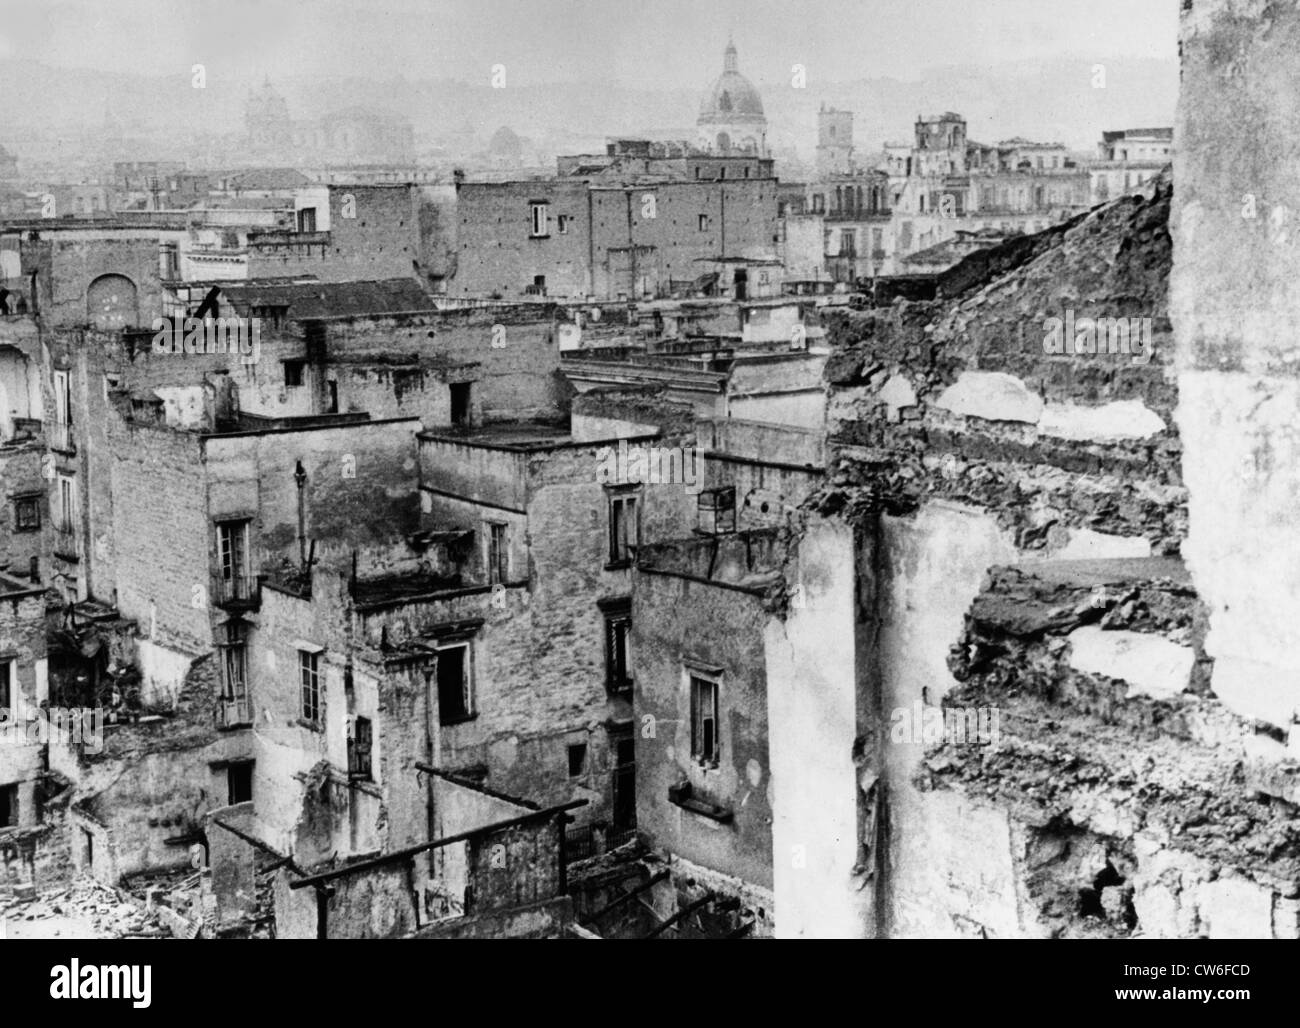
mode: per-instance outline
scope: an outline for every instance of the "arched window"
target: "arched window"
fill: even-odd
[[[87,319],[95,329],[109,331],[138,326],[137,288],[128,277],[116,274],[106,274],[92,281],[87,292]]]

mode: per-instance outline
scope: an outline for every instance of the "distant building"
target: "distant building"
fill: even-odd
[[[653,181],[640,184],[558,177],[510,182],[463,182],[457,185],[456,269],[447,294],[468,297],[518,299],[526,297],[637,299],[671,295],[675,287],[701,277],[701,262],[725,258],[774,258],[778,239],[776,181],[770,178]]]
[[[245,104],[245,125],[250,152],[255,158],[298,162],[366,160],[410,161],[414,155],[414,129],[408,120],[392,113],[357,107],[331,113],[318,120],[296,121],[290,118],[287,102],[268,81]]]
[[[853,146],[853,113],[823,106],[819,109],[818,120],[817,171],[820,175],[847,174],[854,169]]]
[[[1160,173],[1172,160],[1173,148],[1173,128],[1147,128],[1104,132],[1098,147],[1098,159],[1089,164],[1092,202],[1097,204],[1140,188]]]
[[[697,124],[699,140],[705,148],[720,153],[738,151],[767,156],[767,123],[761,98],[753,84],[738,71],[738,58],[734,42],[729,42],[724,54],[724,70],[703,98]]]

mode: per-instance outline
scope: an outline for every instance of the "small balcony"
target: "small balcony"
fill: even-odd
[[[74,524],[61,524],[56,521],[53,527],[52,551],[55,556],[61,559],[72,561],[79,561],[79,554],[77,533]]]
[[[223,728],[234,728],[252,725],[251,704],[245,689],[244,695],[237,699],[222,698],[218,711],[218,725]]]
[[[72,424],[55,421],[47,423],[46,428],[49,446],[53,450],[70,455],[76,455],[76,449]]]
[[[240,574],[228,575],[218,574],[213,576],[211,590],[213,605],[225,611],[243,611],[254,610],[260,608],[261,576],[253,574]]]

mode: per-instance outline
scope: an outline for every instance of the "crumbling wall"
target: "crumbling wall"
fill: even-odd
[[[1292,116],[1300,97],[1294,58],[1300,39],[1300,13],[1294,5],[1200,0],[1183,4],[1182,33],[1183,64],[1174,172],[1178,186],[1172,223],[1176,250],[1171,285],[1180,402],[1176,417],[1185,442],[1183,466],[1190,494],[1192,529],[1184,549],[1197,589],[1210,611],[1206,649],[1215,659],[1213,687],[1224,703],[1242,716],[1260,718],[1292,738],[1300,691],[1300,618],[1300,552],[1294,532],[1296,490],[1300,487],[1300,445],[1295,422],[1300,399],[1294,324],[1300,298],[1295,199],[1300,183],[1300,133]]]
[[[1125,197],[1080,220],[1029,262],[954,301],[908,304],[832,317],[827,420],[835,457],[822,510],[911,512],[928,499],[946,499],[990,510],[1019,549],[1047,554],[1096,542],[1093,533],[1147,541],[1155,553],[1175,553],[1186,532],[1186,496],[1179,466],[1181,448],[1172,419],[1177,396],[1171,373],[1172,351],[1166,294],[1171,249],[1166,225],[1172,189],[1166,178],[1151,198]],[[1054,318],[1078,328],[1085,318],[1150,319],[1150,340],[1143,353],[1048,353]]]
[[[943,912],[963,934],[1005,935],[1296,938],[1300,899],[1300,833],[1277,785],[1260,780],[1269,754],[1280,745],[1271,733],[1225,708],[1210,689],[1212,662],[1204,653],[1206,615],[1180,562],[1103,560],[994,568],[973,606],[949,662],[961,686],[943,698],[948,711],[990,709],[997,714],[991,738],[960,738],[950,729],[929,744],[917,781],[923,789],[943,790],[946,803],[975,808],[1001,825],[996,875],[1014,884],[994,907],[974,888],[962,893],[951,876],[939,892]]]
[[[1085,557],[1132,557],[1177,553],[1187,531],[1187,495],[1180,470],[1181,446],[1173,415],[1178,402],[1166,294],[1171,248],[1167,227],[1172,190],[1167,176],[1144,197],[1126,197],[982,262],[958,297],[835,316],[829,326],[835,349],[827,368],[831,458],[826,484],[809,506],[861,523],[875,541],[862,575],[863,590],[875,598],[864,615],[872,643],[858,672],[875,692],[877,717],[865,734],[866,749],[876,752],[884,803],[880,930],[895,936],[1039,934],[1052,927],[1031,914],[1022,852],[1028,843],[1012,811],[980,791],[933,790],[915,776],[926,751],[923,732],[891,732],[897,716],[936,710],[956,684],[945,658],[989,568],[1031,557],[1059,563]],[[1066,335],[1083,347],[1075,353],[1059,345]],[[1137,335],[1119,335],[1117,318]],[[1107,319],[1104,335],[1088,319]]]
[[[217,691],[215,659],[207,657],[197,659],[186,676],[172,717],[144,717],[138,722],[105,726],[102,749],[95,753],[89,746],[78,753],[69,773],[76,786],[71,810],[78,824],[96,837],[91,872],[109,885],[135,872],[183,866],[189,862],[187,839],[201,832],[207,811],[227,804],[225,766],[232,760],[247,758],[248,737],[217,732],[214,708]],[[71,842],[79,867],[86,851],[75,837]]]

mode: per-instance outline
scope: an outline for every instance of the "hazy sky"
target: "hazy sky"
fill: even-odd
[[[349,0],[0,0],[0,57],[27,57],[55,65],[147,74],[188,74],[194,63],[204,63],[211,87],[226,76],[283,78],[296,75],[451,78],[488,83],[492,64],[505,64],[508,84],[612,78],[639,88],[698,88],[701,66],[719,66],[728,32],[734,33],[743,72],[758,81],[788,80],[793,63],[805,64],[809,83],[884,76],[907,78],[926,66],[1077,57],[1096,59],[1114,56],[1176,58],[1178,0],[781,0]]]

